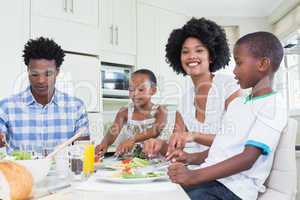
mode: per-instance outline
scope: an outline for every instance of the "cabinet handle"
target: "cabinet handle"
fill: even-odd
[[[118,45],[119,44],[118,39],[119,38],[118,35],[119,30],[117,25],[115,28],[116,35],[116,39],[115,44]]]
[[[113,25],[111,25],[110,28],[110,42],[113,46]]]
[[[74,2],[73,1],[75,0],[71,0],[71,6],[70,10],[73,14],[74,12]]]
[[[67,0],[63,0],[63,9],[66,13],[68,11],[67,6]]]

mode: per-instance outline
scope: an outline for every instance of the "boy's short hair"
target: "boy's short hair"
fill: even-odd
[[[249,50],[249,51],[254,57],[259,58],[266,57],[270,59],[271,65],[273,72],[277,71],[279,67],[283,57],[283,48],[281,43],[277,37],[273,34],[269,32],[265,32],[261,31],[260,32],[256,32],[248,34],[242,37],[236,42],[235,46],[246,44]]]
[[[132,76],[140,74],[143,74],[148,76],[150,83],[151,81],[151,86],[152,86],[156,87],[157,85],[157,81],[156,77],[152,71],[147,69],[140,69],[135,71],[130,75]]]
[[[65,53],[64,52],[60,46],[51,39],[42,37],[41,37],[34,39],[30,39],[25,45],[23,52],[24,63],[28,66],[30,59],[40,59],[55,60],[56,66],[58,68],[59,68],[64,60]]]

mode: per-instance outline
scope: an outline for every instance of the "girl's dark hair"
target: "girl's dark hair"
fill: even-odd
[[[140,74],[143,74],[148,76],[150,83],[151,81],[152,86],[156,87],[157,85],[157,80],[153,72],[147,69],[140,69],[135,71],[130,75],[132,76]]]
[[[42,37],[40,37],[36,39],[30,39],[25,45],[23,52],[23,56],[25,64],[28,66],[30,59],[40,59],[55,60],[56,63],[56,67],[59,68],[64,60],[65,53],[64,52],[61,47],[57,44],[51,39],[46,38]]]
[[[230,52],[227,41],[225,32],[222,27],[221,27],[214,22],[203,18],[198,19],[192,18],[181,28],[173,30],[170,35],[166,47],[166,60],[176,73],[186,75],[186,73],[183,68],[181,64],[181,54],[182,46],[184,42],[187,38],[192,37],[199,39],[208,49],[211,62],[209,68],[210,72],[214,72],[220,69],[225,67],[229,63],[230,59]]]

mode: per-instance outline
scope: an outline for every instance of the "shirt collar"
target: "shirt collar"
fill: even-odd
[[[26,105],[39,104],[35,99],[31,91],[31,89],[29,85],[24,92],[22,97],[24,102],[25,102]],[[57,106],[59,103],[59,101],[61,94],[57,89],[55,89],[54,94],[51,100],[48,104],[51,104],[52,102],[56,104]]]

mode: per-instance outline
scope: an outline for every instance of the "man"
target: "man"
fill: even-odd
[[[13,96],[0,101],[0,147],[5,145],[6,141],[11,148],[15,149],[35,151],[37,149],[45,149],[52,151],[55,146],[73,136],[82,127],[85,131],[85,136],[88,137],[88,123],[87,114],[82,101],[77,98],[70,96],[55,89],[55,82],[65,55],[60,46],[50,39],[41,37],[34,40],[29,40],[25,46],[23,53],[24,61],[27,67],[28,75],[30,86],[24,91]]]

